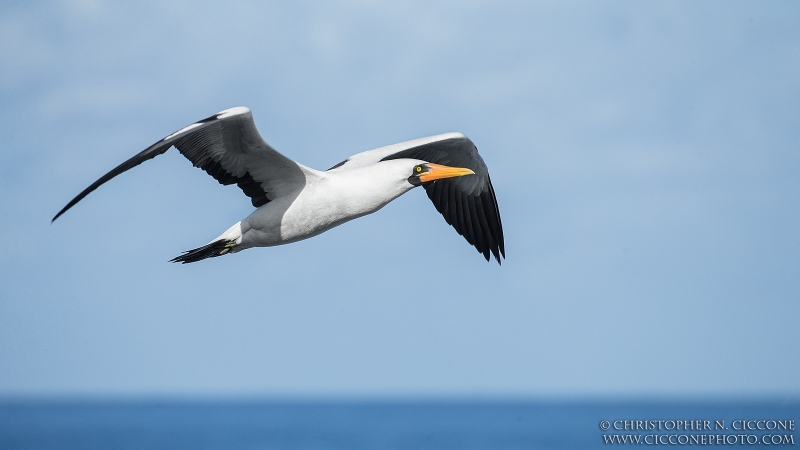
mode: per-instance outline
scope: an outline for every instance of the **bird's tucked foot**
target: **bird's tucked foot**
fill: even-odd
[[[237,240],[220,239],[201,247],[184,252],[183,254],[170,260],[170,262],[179,262],[183,264],[200,261],[205,259],[223,255],[227,253],[234,247],[238,245]]]

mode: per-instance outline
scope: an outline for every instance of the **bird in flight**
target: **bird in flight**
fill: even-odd
[[[257,132],[250,109],[236,106],[189,125],[157,142],[110,171],[73,198],[50,222],[55,220],[95,189],[120,174],[175,147],[196,167],[201,168],[223,185],[237,184],[257,209],[206,245],[183,253],[170,262],[190,263],[251,248],[287,244],[315,236],[345,222],[374,212],[416,186],[421,186],[445,220],[489,261],[491,253],[499,264],[505,258],[503,233],[499,210],[487,167],[471,140],[459,133],[449,133],[412,140],[356,154],[325,171],[318,171],[291,160],[268,145]]]

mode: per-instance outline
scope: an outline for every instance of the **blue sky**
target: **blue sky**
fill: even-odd
[[[140,2],[115,4],[99,1],[13,2],[0,5],[0,231],[4,237],[0,273],[0,396],[54,395],[129,396],[486,396],[523,397],[600,396],[791,396],[800,393],[800,99],[800,10],[797,2],[291,2]],[[182,251],[202,245],[251,212],[250,202],[236,187],[222,187],[173,150],[106,184],[51,226],[48,220],[73,196],[111,168],[167,134],[217,111],[239,105],[250,107],[263,138],[285,155],[322,170],[357,152],[431,134],[460,130],[476,143],[490,169],[503,219],[508,258],[501,267],[488,263],[444,222],[419,188],[378,212],[303,242],[185,265],[166,263]]]

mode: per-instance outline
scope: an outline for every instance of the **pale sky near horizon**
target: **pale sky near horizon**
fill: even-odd
[[[800,396],[800,5],[796,2],[482,2],[87,2],[7,2],[0,6],[0,228],[4,241],[0,270],[0,397],[38,395],[145,396]],[[490,170],[502,216],[508,260],[488,263],[443,221],[421,189],[415,189],[378,212],[297,244],[252,250],[191,265],[169,264],[168,259],[207,242],[253,210],[236,186],[223,187],[173,150],[107,183],[50,226],[51,217],[76,194],[113,167],[173,131],[225,108],[248,105],[264,139],[288,157],[322,170],[360,151],[428,135],[460,130],[476,143]]]

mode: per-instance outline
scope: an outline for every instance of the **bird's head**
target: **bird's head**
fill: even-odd
[[[431,163],[420,163],[413,166],[411,175],[407,179],[410,184],[417,186],[440,179],[455,177],[474,174],[473,170],[466,168],[453,167]]]

